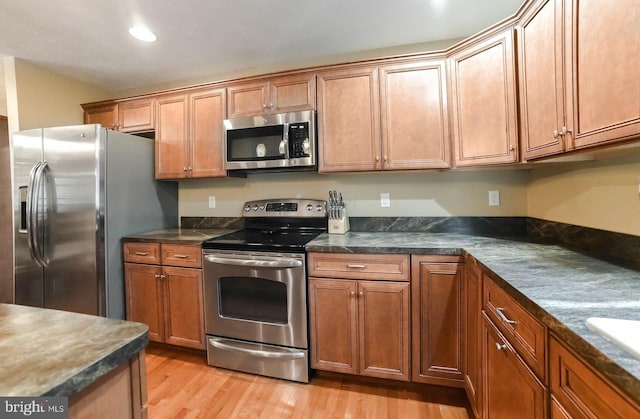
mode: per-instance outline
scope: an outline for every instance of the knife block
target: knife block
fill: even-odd
[[[328,221],[328,234],[344,234],[349,231],[349,220],[346,209],[345,207],[342,212],[342,217],[334,219],[330,218]]]

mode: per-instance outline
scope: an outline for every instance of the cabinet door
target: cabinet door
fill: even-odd
[[[562,13],[563,0],[546,0],[530,10],[523,18],[517,28],[519,51],[518,57],[520,92],[520,121],[521,135],[520,142],[523,155],[523,160],[563,152],[565,148],[565,136],[562,132],[562,127],[566,126],[563,80],[563,30]]]
[[[364,171],[381,169],[380,160],[381,149],[380,142],[378,67],[365,67],[336,70],[318,74],[318,120],[319,172]]]
[[[144,98],[142,99],[131,100],[120,102],[118,106],[118,112],[119,130],[123,132],[131,132],[150,131],[155,129],[155,98]]]
[[[461,297],[462,265],[455,263],[431,262],[428,257],[414,257],[412,263],[413,334],[413,381],[461,387],[465,386],[462,371]]]
[[[570,44],[566,46],[572,52],[571,62],[566,64],[568,93],[572,93],[571,99],[575,148],[605,143],[612,140],[629,138],[640,134],[640,32],[638,28],[640,20],[640,2],[636,0],[620,0],[615,2],[615,7],[607,7],[597,0],[583,1],[568,1],[565,24],[570,31],[565,36]]]
[[[115,103],[109,103],[95,106],[88,106],[84,107],[85,111],[84,116],[84,124],[99,124],[106,128],[114,130],[118,130],[118,105]]]
[[[409,284],[378,281],[358,281],[358,322],[359,344],[359,363],[361,375],[407,381],[410,379],[410,313]]]
[[[316,90],[315,73],[311,74],[307,74],[288,76],[278,78],[270,80],[269,96],[270,94],[269,107],[269,112],[273,113],[290,112],[308,110],[314,110],[316,107]]]
[[[481,325],[482,296],[481,274],[477,266],[475,259],[467,255],[465,262],[463,284],[463,300],[462,304],[463,322],[463,367],[465,382],[465,389],[472,407],[477,417],[481,416],[482,409],[481,404]]]
[[[512,30],[489,39],[457,52],[449,59],[451,80],[449,84],[451,93],[452,129],[455,162],[456,166],[471,166],[518,162],[518,141],[515,72]]]
[[[511,346],[486,316],[483,318],[482,345],[484,368],[484,418],[546,418],[547,406],[547,390],[517,355]]]
[[[202,271],[198,269],[163,267],[163,280],[165,290],[164,297],[166,333],[166,343],[199,349],[205,349],[202,278]]]
[[[176,94],[157,98],[158,127],[156,131],[155,158],[155,177],[158,179],[175,179],[188,177],[189,169],[188,160],[188,131],[187,108],[188,104],[186,95],[182,94]]]
[[[227,87],[228,106],[227,111],[228,118],[248,117],[249,116],[262,115],[267,113],[269,102],[268,97],[269,85],[267,80],[261,80],[261,81],[241,83]]]
[[[345,280],[318,279],[314,278],[309,281],[309,306],[311,345],[311,358],[312,368],[323,370],[354,374],[358,373],[357,354],[357,316],[356,281]]]
[[[449,126],[445,85],[446,84],[445,60],[438,60],[385,66],[380,69],[381,125],[383,152],[382,166],[384,170],[407,169],[450,168]]]
[[[225,89],[212,89],[192,93],[189,97],[190,104],[189,109],[190,168],[190,178],[225,176],[224,163],[223,131],[222,124],[226,116],[226,100]]]
[[[149,329],[149,340],[159,342],[164,342],[164,333],[162,283],[160,282],[161,268],[157,266],[144,265],[140,264],[125,263],[126,306],[127,310],[126,316],[127,320],[139,322],[148,325]]]

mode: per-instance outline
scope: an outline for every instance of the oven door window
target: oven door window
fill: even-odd
[[[256,278],[232,276],[219,278],[219,313],[221,317],[279,324],[288,324],[288,308],[286,284],[279,282]]]
[[[285,158],[287,151],[287,146],[284,140],[284,125],[273,125],[260,127],[227,130],[227,161],[248,161],[275,160]]]

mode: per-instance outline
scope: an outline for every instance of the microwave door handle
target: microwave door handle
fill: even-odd
[[[296,259],[284,258],[262,259],[257,260],[247,259],[239,259],[209,255],[205,256],[206,261],[218,264],[248,267],[265,268],[293,268],[302,266],[302,261]]]

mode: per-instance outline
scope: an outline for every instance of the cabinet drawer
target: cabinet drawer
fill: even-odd
[[[128,243],[124,243],[123,247],[124,257],[124,261],[127,262],[149,264],[160,264],[160,245],[157,243],[146,243],[130,242]]]
[[[556,339],[553,335],[550,340],[550,387],[553,396],[570,417],[625,418],[640,417],[640,406],[632,401],[587,365],[575,354]]]
[[[162,264],[164,265],[184,267],[192,267],[199,268],[202,264],[202,254],[201,247],[197,246],[169,245],[162,244]]]
[[[308,253],[308,262],[309,276],[354,279],[409,281],[410,271],[409,255],[385,254],[360,254],[326,253]]]
[[[520,305],[501,288],[487,276],[483,274],[483,308],[502,333],[507,337],[512,345],[529,366],[545,383],[546,381],[545,357],[546,339],[547,334],[545,327],[541,324],[524,308]]]

